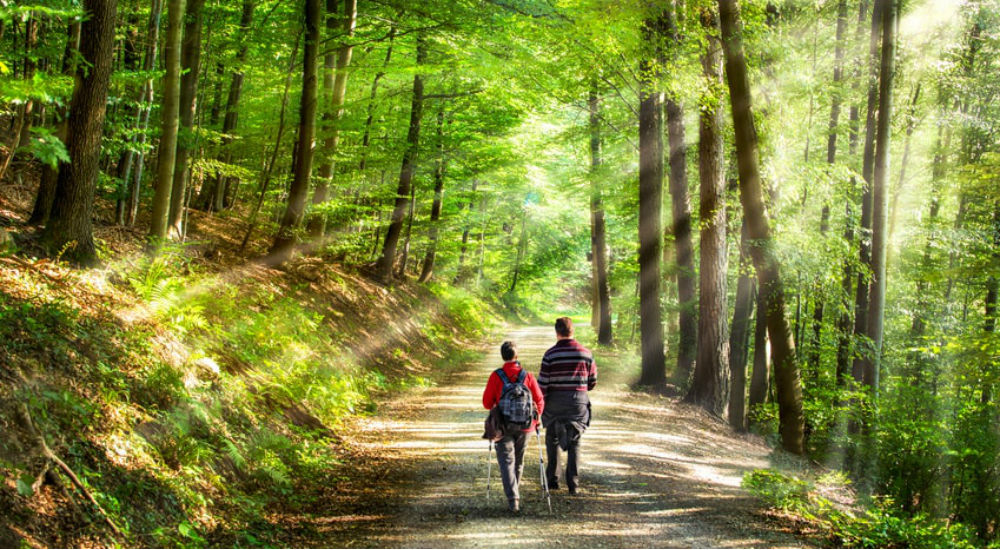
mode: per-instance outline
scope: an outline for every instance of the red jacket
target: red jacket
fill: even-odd
[[[503,383],[499,375],[495,371],[490,374],[483,396],[483,406],[487,409],[491,409],[496,406],[501,396],[503,388]],[[535,404],[539,418],[544,410],[544,400],[542,392],[534,376],[527,371],[524,383],[531,393]],[[502,367],[506,376],[512,381],[516,380],[522,369],[521,365],[515,361],[505,363]],[[522,430],[525,432],[533,431],[536,427],[538,422],[536,418],[528,429]]]

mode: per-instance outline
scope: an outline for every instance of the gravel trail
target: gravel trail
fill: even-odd
[[[597,353],[598,385],[592,393],[593,423],[581,442],[581,495],[569,496],[564,489],[552,493],[553,514],[549,514],[539,482],[537,439],[533,435],[526,450],[521,496],[522,512],[517,517],[508,515],[494,462],[491,502],[486,502],[487,444],[481,437],[485,413],[480,404],[487,375],[501,363],[498,352],[493,352],[434,387],[382,406],[378,414],[358,421],[352,446],[356,451],[356,467],[365,469],[370,486],[345,492],[327,514],[314,514],[307,519],[309,536],[299,544],[338,547],[532,547],[536,548],[671,547],[807,547],[811,545],[778,521],[760,513],[761,506],[739,486],[744,471],[769,466],[772,451],[757,437],[737,435],[719,420],[674,399],[629,391],[627,375],[614,370],[614,358]],[[518,343],[521,363],[536,375],[541,355],[554,341],[551,327],[530,327],[513,330],[507,337]]]

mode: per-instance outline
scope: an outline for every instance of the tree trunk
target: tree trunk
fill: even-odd
[[[750,409],[765,402],[770,391],[770,343],[767,331],[767,307],[766,296],[758,291],[756,299],[756,312],[754,332],[754,350],[752,375],[748,398],[748,404]]]
[[[722,110],[716,95],[721,88],[722,68],[721,45],[718,38],[718,19],[711,9],[704,9],[700,16],[708,39],[707,50],[702,56],[702,61],[707,90],[701,100],[699,123],[699,157],[700,201],[699,205],[700,235],[699,303],[697,341],[697,357],[691,386],[686,398],[688,402],[698,404],[710,412],[723,417],[729,400],[730,352],[727,330],[727,276],[728,254],[726,239],[726,186],[723,161]]]
[[[396,277],[402,279],[405,277],[407,265],[409,258],[409,253],[411,241],[413,219],[414,219],[416,185],[412,185],[410,189],[409,205],[408,209],[407,224],[402,250]]]
[[[184,234],[182,210],[184,205],[185,192],[190,173],[188,165],[189,156],[194,147],[193,132],[201,58],[202,10],[205,0],[188,0],[182,44],[181,60],[183,75],[181,76],[179,105],[180,115],[180,132],[177,145],[168,218],[168,232],[171,239],[180,240]]]
[[[768,332],[771,337],[772,354],[779,409],[779,429],[784,449],[795,454],[804,454],[804,424],[799,369],[788,321],[785,315],[784,290],[778,262],[771,241],[768,217],[765,209],[758,160],[758,143],[752,114],[750,89],[742,40],[742,33],[736,0],[718,0],[726,64],[726,73],[730,94],[739,172],[741,199],[748,226],[748,232],[752,240],[751,251],[758,274],[761,293],[767,297],[766,315]]]
[[[677,377],[686,383],[690,378],[697,351],[697,297],[694,265],[690,206],[687,191],[686,156],[685,132],[682,107],[673,99],[669,97],[666,101],[666,113],[668,128],[669,160],[670,167],[669,180],[669,188],[672,206],[672,220],[671,231],[675,253],[678,306],[678,325],[679,333],[677,361]]]
[[[157,168],[157,182],[152,207],[152,215],[149,233],[151,247],[158,247],[166,237],[175,161],[180,103],[179,90],[180,77],[181,35],[185,4],[185,0],[167,0],[168,12],[168,23],[166,40],[164,50],[166,73],[163,79],[162,125],[162,133],[159,146]]]
[[[520,271],[527,249],[528,242],[527,223],[528,214],[526,210],[522,212],[522,222],[521,233],[517,249],[514,269],[513,274],[512,283],[508,291],[511,294],[515,293],[519,277]]]
[[[434,191],[434,196],[430,218],[430,224],[428,237],[429,241],[428,249],[425,255],[419,281],[425,283],[429,281],[433,273],[436,251],[439,230],[438,226],[442,207],[444,183],[444,177],[446,161],[444,153],[444,111],[443,106],[438,112],[437,120],[438,154],[437,164],[434,175],[435,186]]]
[[[300,105],[300,115],[294,175],[285,212],[282,218],[278,233],[268,255],[271,262],[277,266],[290,259],[297,240],[296,231],[302,220],[311,175],[314,152],[315,123],[317,107],[317,71],[318,49],[320,45],[320,23],[322,19],[320,0],[305,0],[305,37],[303,67],[303,81]]]
[[[747,430],[746,399],[746,381],[748,341],[750,330],[750,316],[753,309],[753,268],[750,256],[746,220],[741,223],[740,254],[738,268],[739,273],[730,340],[731,378],[729,408],[729,424],[737,431],[742,432]]]
[[[886,285],[886,272],[888,185],[890,165],[889,152],[891,135],[892,89],[895,66],[896,40],[896,10],[893,0],[877,0],[882,6],[882,51],[879,88],[879,102],[873,187],[872,248],[872,279],[870,289],[867,330],[867,335],[872,343],[871,353],[862,354],[863,382],[873,396],[877,400],[883,336],[884,312]]]
[[[55,195],[59,169],[58,164],[54,167],[44,163],[41,173],[39,190],[34,204],[32,213],[28,221],[28,225],[45,225],[48,221]],[[67,33],[67,42],[64,52],[62,63],[62,73],[68,75],[74,74],[76,69],[76,58],[81,37],[81,25],[78,21],[69,25]],[[59,121],[56,131],[56,135],[65,145],[67,138],[68,124],[66,108],[58,106],[55,108]]]
[[[77,67],[75,78],[76,83],[70,105],[66,144],[70,159],[70,163],[61,163],[51,213],[43,235],[43,240],[53,252],[66,251],[65,256],[84,264],[93,264],[97,261],[92,232],[93,201],[99,169],[99,159],[109,84],[112,67],[117,0],[85,0],[83,4],[87,17],[81,25],[80,55],[84,63]]]
[[[138,152],[135,154],[134,169],[127,184],[129,189],[128,206],[125,222],[127,226],[133,226],[137,217],[140,197],[140,188],[145,164],[143,149],[147,139],[147,133],[154,95],[153,78],[148,78],[143,84],[142,103],[139,116],[139,132],[136,140]],[[146,36],[146,49],[143,62],[143,70],[149,74],[156,66],[157,57],[159,48],[159,35],[163,5],[163,0],[153,0]]]
[[[590,89],[588,101],[589,113],[591,162],[590,179],[591,188],[592,256],[595,292],[596,327],[599,343],[609,346],[612,342],[612,330],[610,304],[610,294],[608,278],[608,258],[605,216],[601,187],[598,179],[604,176],[601,172],[602,158],[602,140],[600,130],[600,101],[596,90]]]
[[[357,16],[357,0],[344,0],[344,13],[341,20],[344,32],[343,43],[337,51],[335,66],[333,52],[327,54],[324,59],[324,89],[328,102],[323,117],[323,130],[325,138],[322,150],[319,177],[312,201],[314,207],[321,205],[327,200],[328,188],[334,175],[334,158],[337,152],[339,140],[339,122],[343,115],[343,106],[346,93],[347,69],[351,60],[353,48],[352,42]],[[309,238],[318,239],[324,234],[326,226],[326,216],[320,212],[311,216],[308,225]],[[328,36],[332,37],[338,20],[328,16],[327,21]],[[327,11],[330,15],[336,12],[337,0],[327,0]]]
[[[906,116],[906,121],[904,145],[903,153],[901,159],[899,174],[896,185],[892,192],[889,220],[888,237],[888,241],[891,242],[895,233],[898,209],[898,200],[903,191],[905,182],[906,170],[910,154],[911,146],[911,139],[917,123],[916,110],[917,103],[919,99],[921,87],[921,83],[917,81],[911,103]],[[891,252],[891,248],[887,253]]]
[[[388,283],[392,277],[396,250],[401,232],[412,180],[416,167],[416,158],[419,145],[420,125],[423,107],[423,78],[418,71],[414,76],[410,121],[405,151],[403,157],[392,217],[386,233],[381,256],[376,264],[376,274],[381,281]],[[427,53],[426,42],[422,35],[417,35],[417,72],[426,59]]]
[[[859,231],[860,265],[870,271],[872,267],[871,247],[873,205],[873,186],[875,147],[876,117],[879,95],[879,50],[883,4],[882,0],[875,0],[873,7],[869,55],[870,70],[869,72],[868,107],[863,157],[862,175],[865,181],[865,189],[862,196],[861,221]],[[868,335],[869,303],[869,281],[863,270],[858,275],[855,304],[855,324],[854,329],[855,339]],[[856,354],[852,368],[852,378],[859,385],[864,383],[864,364],[861,354]],[[851,432],[856,431],[857,425],[852,423]]]
[[[115,217],[115,224],[124,226],[128,209],[128,186],[135,157],[134,144],[136,140],[136,136],[129,136],[120,154],[116,172],[117,178],[115,196],[116,200]],[[139,22],[137,12],[133,11],[129,16],[126,28],[123,47],[124,51],[124,69],[129,72],[135,72],[139,66]],[[128,121],[137,129],[140,124],[140,117],[142,113],[142,104],[137,104],[134,109],[128,109],[134,120]],[[135,92],[130,86],[126,86],[126,93],[130,95]]]
[[[478,183],[477,179],[472,181],[472,190],[467,207],[468,211],[465,224],[463,231],[458,266],[455,276],[453,280],[453,284],[458,284],[465,278],[464,265],[467,249],[468,241],[471,229],[472,217],[474,213],[474,204]]]
[[[663,330],[660,297],[662,242],[662,224],[661,213],[663,176],[662,109],[663,94],[658,89],[659,70],[655,61],[647,58],[641,61],[639,71],[642,76],[640,83],[639,131],[639,279],[641,351],[641,371],[640,384],[656,386],[663,384],[666,380]],[[654,43],[660,39],[662,22],[656,19],[647,19],[644,23],[644,32],[647,43]]]

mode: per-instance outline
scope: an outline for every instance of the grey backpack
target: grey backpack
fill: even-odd
[[[503,388],[498,405],[504,421],[510,428],[526,429],[530,427],[534,416],[534,402],[530,391],[525,383],[527,373],[523,368],[516,380],[511,381],[501,368],[496,370],[503,384]]]

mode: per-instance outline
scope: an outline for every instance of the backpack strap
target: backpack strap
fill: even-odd
[[[505,388],[512,383],[505,373],[502,368],[499,368],[494,371],[499,377],[502,383],[504,388]]]
[[[525,381],[526,375],[526,371],[522,368],[518,376],[517,381],[519,383],[524,383]]]

